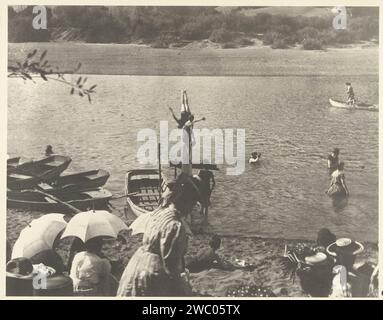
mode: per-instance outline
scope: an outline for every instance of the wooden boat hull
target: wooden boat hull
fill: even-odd
[[[367,110],[365,111],[375,111],[375,112],[379,111],[379,109],[377,105],[368,104],[362,103],[356,103],[355,106],[348,105],[347,102],[344,102],[329,98],[329,102],[332,107],[334,107],[346,109]]]
[[[127,204],[130,209],[135,216],[140,216],[141,214],[145,214],[154,210],[158,207],[158,205],[160,198],[160,189],[161,193],[165,191],[166,185],[165,181],[162,176],[160,181],[158,170],[154,169],[140,169],[138,170],[133,170],[129,171],[126,175],[125,186],[125,193],[128,194],[137,192],[138,194],[135,196],[127,197]]]
[[[45,192],[52,194],[58,194],[61,192],[72,192],[95,189],[104,186],[108,179],[110,175],[107,171],[100,169],[94,170],[72,174],[63,175],[58,177],[55,181],[44,187],[42,187]]]
[[[51,181],[57,178],[61,173],[67,169],[71,161],[71,158],[57,155],[55,156],[50,156],[38,161],[33,161],[24,163],[17,166],[13,169],[7,175],[7,187],[16,190],[29,189],[35,186],[42,181]]]
[[[26,191],[22,192],[7,190],[7,207],[26,210],[44,212],[51,212],[66,213],[71,211],[67,207],[35,191]],[[113,195],[106,189],[98,188],[100,189],[75,193],[70,192],[66,193],[62,193],[56,196],[60,200],[69,204],[83,211],[91,209],[105,209]]]

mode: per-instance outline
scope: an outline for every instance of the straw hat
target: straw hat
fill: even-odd
[[[326,262],[327,260],[327,256],[326,254],[321,252],[318,252],[314,255],[305,257],[305,262],[307,265],[314,266],[322,264]]]
[[[359,254],[359,253],[363,252],[364,248],[364,246],[360,243],[356,241],[354,241],[348,238],[340,238],[335,242],[329,245],[326,250],[328,254],[332,255],[333,256],[337,256],[338,254],[355,255]]]
[[[22,279],[32,279],[33,277],[33,266],[30,260],[26,258],[22,257],[14,259],[13,259],[8,262],[6,266],[6,276],[8,277]]]

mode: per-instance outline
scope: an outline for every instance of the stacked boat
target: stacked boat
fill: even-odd
[[[34,211],[49,212],[60,212],[64,213],[71,211],[71,207],[82,211],[92,209],[105,209],[113,195],[107,190],[102,188],[109,178],[109,173],[101,169],[71,174],[63,174],[73,159],[65,156],[53,155],[39,160],[24,160],[20,157],[11,158],[7,160],[7,204],[8,208],[15,208]]]

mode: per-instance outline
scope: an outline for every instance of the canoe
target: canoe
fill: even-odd
[[[53,180],[57,178],[63,171],[67,169],[71,161],[71,158],[63,156],[55,155],[36,161],[31,161],[27,162],[17,165],[11,170],[7,172],[7,188],[18,190],[31,188],[37,185],[40,181],[48,182]]]
[[[37,186],[43,190],[43,191],[52,194],[56,194],[62,192],[70,192],[88,190],[95,189],[101,187],[106,183],[109,178],[110,174],[106,171],[101,169],[83,172],[63,175],[56,178],[53,182],[47,183],[42,183]]]
[[[33,211],[65,213],[70,212],[68,208],[62,204],[36,191],[17,191],[7,190],[7,207]],[[56,198],[73,206],[80,210],[85,211],[91,209],[103,209],[107,208],[108,202],[112,198],[112,194],[106,189],[99,188],[95,190],[78,192],[68,192],[55,195]]]
[[[166,188],[166,183],[162,177],[160,178],[158,170],[154,169],[139,169],[133,170],[127,172],[125,180],[125,194],[137,193],[136,195],[127,197],[127,204],[134,215],[138,216],[152,211],[158,207],[161,194]]]
[[[334,107],[346,109],[355,109],[360,110],[375,111],[379,111],[379,109],[377,105],[361,103],[357,103],[353,106],[346,103],[348,102],[344,102],[329,98],[329,102],[333,108]]]

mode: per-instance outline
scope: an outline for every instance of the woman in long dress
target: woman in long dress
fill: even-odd
[[[163,198],[160,207],[152,212],[143,236],[143,244],[135,253],[130,260],[121,278],[117,294],[117,296],[186,296],[191,295],[191,288],[185,280],[185,269],[184,258],[187,248],[187,236],[188,228],[184,220],[184,218],[192,209],[195,204],[200,198],[200,194],[198,181],[187,175],[181,174],[174,183],[169,184],[169,192]]]
[[[345,182],[344,166],[344,162],[340,162],[337,169],[331,175],[331,181],[329,189],[327,190],[327,194],[332,197],[344,197],[349,195],[349,192]]]

